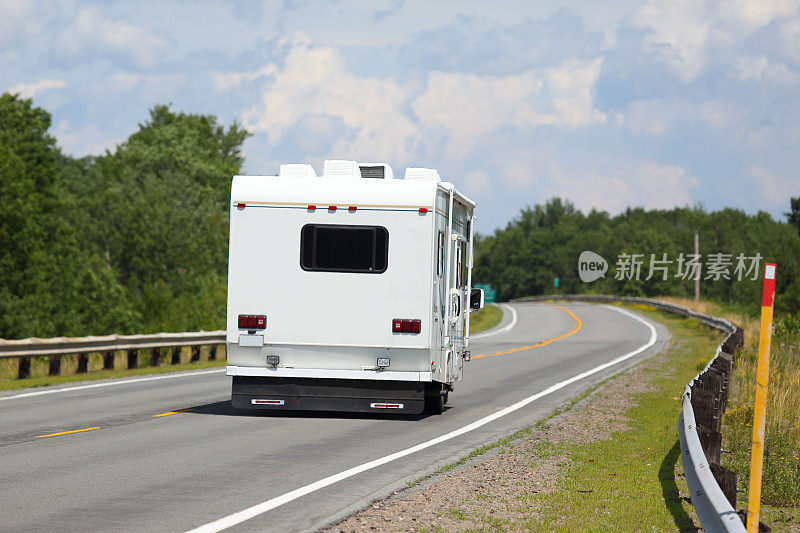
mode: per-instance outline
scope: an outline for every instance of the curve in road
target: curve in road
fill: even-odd
[[[230,380],[217,371],[185,374],[180,379],[112,382],[120,385],[90,388],[64,387],[57,393],[6,396],[17,400],[0,402],[0,460],[4,497],[0,503],[0,530],[78,529],[183,531],[199,527],[207,532],[232,527],[243,530],[302,530],[320,527],[487,443],[536,421],[586,388],[666,346],[667,330],[620,308],[574,304],[564,306],[514,304],[495,334],[472,339],[472,351],[487,354],[506,352],[502,357],[487,357],[471,362],[442,416],[397,417],[319,413],[266,414],[234,411],[229,404]],[[35,437],[92,427],[99,429],[47,438]],[[517,322],[504,331],[516,314]],[[543,342],[573,332],[557,341]]]

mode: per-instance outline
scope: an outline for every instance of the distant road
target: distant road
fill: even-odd
[[[240,413],[230,408],[230,379],[219,369],[123,381],[100,387],[65,386],[0,395],[0,529],[4,531],[185,531],[207,525],[206,530],[255,531],[292,531],[314,529],[464,455],[476,447],[531,424],[597,382],[666,347],[669,338],[666,329],[608,307],[579,304],[545,305],[518,303],[506,312],[497,332],[473,340],[470,347],[475,360],[465,364],[464,381],[457,384],[443,415],[400,419],[367,415]],[[359,467],[394,459],[357,474]],[[606,368],[601,366],[622,356],[627,358]],[[448,435],[442,443],[431,440]],[[500,411],[517,403],[515,410]],[[421,450],[408,449],[425,443]]]

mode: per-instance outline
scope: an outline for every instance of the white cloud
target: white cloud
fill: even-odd
[[[223,71],[211,72],[211,76],[213,81],[214,87],[217,92],[225,92],[239,88],[244,82],[249,82],[268,77],[277,72],[277,66],[273,64],[269,64],[262,68],[252,72]]]
[[[740,80],[749,81],[766,82],[772,84],[790,87],[800,87],[800,73],[789,69],[786,64],[778,61],[772,61],[763,54],[756,56],[741,56],[735,60],[735,65],[736,75]]]
[[[24,98],[33,98],[37,93],[51,89],[57,89],[64,88],[66,85],[65,81],[60,79],[42,79],[38,81],[28,84],[19,84],[9,89],[9,92],[13,94],[17,93]]]
[[[707,0],[651,0],[634,15],[634,23],[649,32],[644,42],[650,51],[663,57],[686,83],[695,80],[706,68],[709,62],[725,55],[732,48],[741,43],[744,38],[765,27],[777,19],[797,14],[800,0],[730,0],[723,2],[714,2]]]
[[[712,26],[712,21],[705,2],[696,0],[685,0],[671,1],[651,0],[635,15],[635,21],[639,26],[651,30],[645,41],[650,50],[663,56],[678,72],[685,81],[691,81],[703,70],[706,61],[705,48]]]
[[[48,16],[41,16],[33,1],[5,0],[0,0],[0,44],[12,43],[20,38],[20,36],[29,37],[39,34],[42,30],[47,20]]]
[[[752,183],[757,194],[767,200],[770,207],[779,209],[788,205],[788,199],[797,194],[800,189],[800,177],[793,173],[792,175],[784,177],[776,175],[762,166],[756,165],[751,165],[748,169],[746,175],[746,179]]]
[[[556,68],[552,68],[539,72],[532,70],[520,74],[500,77],[479,76],[474,74],[435,72],[430,74],[425,92],[413,102],[414,111],[423,127],[432,134],[447,137],[446,154],[453,158],[462,157],[471,151],[480,137],[510,126],[528,133],[540,126],[549,125],[567,129],[576,129],[598,122],[605,122],[606,116],[594,106],[593,89],[602,65],[602,58],[587,62],[569,61]]]
[[[330,156],[408,161],[422,150],[435,150],[437,140],[444,140],[445,157],[457,159],[469,153],[482,136],[508,128],[530,133],[537,127],[548,125],[566,129],[577,129],[606,120],[606,115],[594,106],[593,90],[602,66],[601,57],[590,61],[569,60],[556,68],[526,71],[520,74],[493,77],[457,72],[431,72],[421,94],[414,83],[400,84],[392,78],[359,76],[351,72],[341,53],[330,47],[313,46],[301,37],[295,40],[282,66],[271,64],[251,73],[241,73],[218,80],[218,88],[233,87],[245,80],[265,78],[262,102],[244,113],[245,126],[254,131],[266,133],[273,144],[287,135],[308,115],[328,116],[340,120],[344,127],[330,151]]]
[[[481,168],[467,172],[463,179],[459,181],[463,188],[468,194],[485,196],[491,194],[493,187],[493,181],[491,176],[487,170]]]
[[[717,98],[704,100],[687,100],[653,98],[634,101],[628,106],[627,115],[627,123],[631,131],[637,135],[646,135],[656,137],[666,135],[689,125],[694,126],[698,124],[705,125],[727,134],[734,133],[743,133],[744,117],[741,109],[729,102]]]
[[[615,213],[623,211],[626,207],[671,208],[693,203],[693,190],[699,186],[699,181],[683,167],[660,164],[648,158],[634,158],[589,152],[579,152],[547,146],[535,151],[520,149],[512,150],[500,161],[497,170],[503,181],[520,194],[524,191],[534,191],[539,199],[557,196],[568,198],[583,210],[598,209]]]
[[[60,32],[56,40],[58,53],[63,53],[77,57],[85,57],[88,50],[103,53],[109,51],[127,56],[135,63],[142,66],[152,66],[168,54],[168,42],[164,37],[146,27],[118,19],[114,20],[104,17],[99,11],[87,8],[80,10],[74,20]]]
[[[270,66],[265,68],[276,71],[270,80],[266,82],[260,104],[243,113],[245,126],[254,131],[265,132],[272,143],[280,139],[307,114],[327,115],[341,120],[347,130],[341,132],[329,155],[333,157],[372,159],[409,159],[420,138],[418,127],[403,112],[411,91],[410,87],[400,85],[390,78],[362,77],[350,72],[340,52],[330,47],[315,47],[302,40],[297,40],[286,58],[282,68]]]
[[[661,165],[649,159],[629,160],[624,158],[609,162],[608,166],[594,170],[584,169],[571,175],[565,175],[561,194],[574,200],[577,205],[586,209],[596,208],[619,213],[629,206],[643,207],[649,209],[665,209],[692,204],[693,200],[692,190],[699,186],[699,181],[680,166]]]
[[[719,3],[719,11],[721,19],[739,26],[746,32],[751,33],[770,23],[777,18],[783,17],[797,13],[800,2],[796,0],[729,0]]]

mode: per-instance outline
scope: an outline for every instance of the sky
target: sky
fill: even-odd
[[[752,214],[762,210],[783,221],[791,196],[800,196],[800,0],[658,1],[485,2],[449,1],[252,1],[52,2],[0,0],[0,89],[30,97],[53,115],[52,131],[64,152],[76,156],[105,153],[137,130],[155,104],[170,103],[174,110],[215,115],[225,125],[236,120],[253,134],[243,147],[246,174],[275,174],[280,163],[312,163],[319,173],[325,158],[389,163],[400,177],[407,166],[432,167],[478,202],[477,230],[486,233],[505,225],[523,208],[561,195],[583,210],[597,209],[616,214],[631,206],[662,208],[702,204],[707,210],[735,207]]]

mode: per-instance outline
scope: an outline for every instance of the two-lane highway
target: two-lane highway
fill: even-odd
[[[495,332],[472,339],[473,362],[466,363],[464,382],[457,384],[443,415],[399,418],[363,415],[298,413],[282,414],[238,412],[229,407],[230,379],[220,369],[20,392],[0,397],[0,531],[93,530],[184,531],[205,525],[207,530],[302,530],[319,527],[486,443],[536,421],[586,388],[667,346],[667,329],[619,309],[605,306],[512,304]]]

